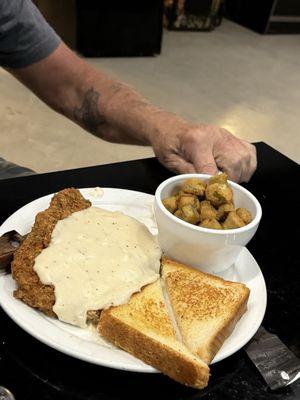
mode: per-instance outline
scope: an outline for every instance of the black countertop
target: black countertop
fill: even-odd
[[[211,379],[208,387],[201,391],[187,388],[160,374],[141,374],[110,369],[94,365],[75,359],[50,348],[36,340],[21,329],[0,309],[0,384],[10,389],[18,400],[39,399],[43,400],[62,399],[147,399],[154,398],[181,399],[239,400],[300,399],[300,381],[276,392],[271,392],[243,349],[225,360],[211,366]],[[300,181],[300,166],[264,143],[256,144],[258,155],[258,168],[250,183],[245,185],[260,201],[263,211],[263,217],[256,235],[247,246],[259,264],[266,280],[268,295],[268,303],[263,325],[266,329],[275,334],[299,357],[300,353],[300,323],[299,280],[300,270],[299,200],[297,196],[297,187]],[[0,223],[19,208],[34,199],[70,186],[81,187],[91,187],[96,186],[125,188],[153,194],[158,184],[171,175],[155,158],[24,177],[0,181]]]

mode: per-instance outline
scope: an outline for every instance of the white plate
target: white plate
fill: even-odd
[[[48,317],[13,297],[13,290],[17,287],[10,274],[0,277],[0,304],[6,313],[22,328],[31,335],[42,342],[62,352],[85,361],[108,367],[130,371],[152,373],[158,371],[123,351],[118,349],[98,338],[96,332],[90,330],[78,328]],[[212,363],[218,362],[236,352],[250,340],[260,325],[266,309],[266,290],[264,278],[258,265],[246,247],[242,252],[235,266],[219,275],[226,279],[245,283],[251,291],[248,303],[248,309],[236,326],[232,334],[226,341],[214,359]],[[102,196],[94,197],[91,188],[81,189],[83,196],[91,201],[94,205],[110,210],[118,210],[141,221],[148,227],[152,234],[158,234],[152,210],[153,196],[145,193],[119,189],[104,188]],[[15,228],[20,234],[25,234],[31,229],[36,213],[48,207],[53,194],[37,199],[18,210],[5,221],[0,228],[0,235]]]

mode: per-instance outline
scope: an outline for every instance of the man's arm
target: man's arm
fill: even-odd
[[[29,88],[41,99],[55,110],[66,116],[90,132],[108,141],[125,143],[150,145],[149,131],[154,129],[160,118],[167,115],[151,105],[137,93],[126,85],[113,79],[90,66],[62,43],[50,56],[41,61],[21,69],[10,70],[10,72]]]
[[[200,172],[212,174],[216,172],[218,168],[224,170],[234,181],[248,181],[256,168],[256,158],[254,146],[245,141],[238,139],[224,129],[201,124],[191,124],[176,115],[163,111],[150,104],[141,96],[126,85],[111,78],[90,66],[62,43],[52,54],[42,60],[24,68],[9,70],[16,77],[52,108],[75,122],[93,134],[107,141],[147,145],[151,145],[158,159],[168,168],[176,172]]]

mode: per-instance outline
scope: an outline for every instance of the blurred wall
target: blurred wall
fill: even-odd
[[[67,44],[72,48],[76,48],[76,0],[33,0],[33,1],[39,9],[49,23]]]

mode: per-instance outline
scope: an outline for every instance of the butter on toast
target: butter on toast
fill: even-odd
[[[143,288],[142,291],[133,295],[128,303],[102,311],[98,327],[99,334],[119,347],[154,367],[175,380],[183,384],[197,388],[203,388],[207,386],[209,377],[209,368],[204,362],[194,355],[181,343],[176,338],[175,332],[166,307],[160,282],[158,279],[157,281]]]
[[[178,328],[182,337],[182,341],[189,349],[193,353],[209,365],[212,360],[226,339],[232,332],[237,322],[241,317],[247,308],[247,302],[250,291],[244,284],[226,281],[220,278],[197,270],[167,259],[162,259],[162,277],[165,283],[168,295]]]

